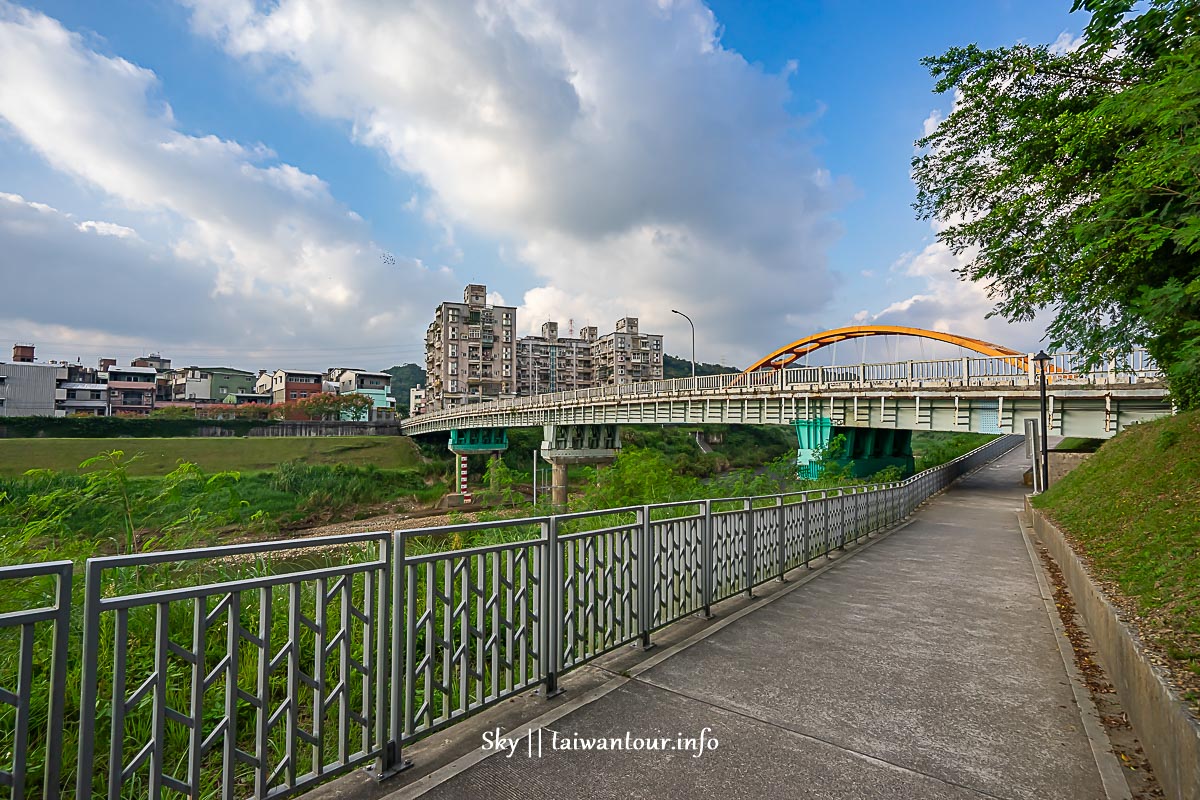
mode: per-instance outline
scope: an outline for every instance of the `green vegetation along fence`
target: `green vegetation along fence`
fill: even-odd
[[[0,596],[14,580],[54,579],[45,604],[0,615],[0,631],[19,630],[18,675],[0,675],[0,718],[0,784],[14,797],[61,797],[74,786],[75,797],[277,797],[293,794],[358,766],[371,765],[381,775],[401,766],[401,746],[534,685],[555,694],[560,674],[629,642],[649,643],[653,631],[788,572],[895,523],[962,474],[1018,445],[1021,437],[1007,436],[901,482],[796,493],[650,505],[490,523],[93,558],[86,563],[80,652],[70,637],[70,562],[0,568]],[[484,528],[497,543],[463,550],[417,553],[420,543]],[[79,657],[83,664],[78,719],[63,719],[67,662]]]

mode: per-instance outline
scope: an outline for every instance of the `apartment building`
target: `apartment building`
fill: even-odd
[[[418,385],[409,389],[409,416],[415,416],[422,413],[426,410],[426,392],[423,385]]]
[[[626,317],[617,321],[614,332],[598,338],[593,347],[593,364],[596,386],[615,385],[662,379],[663,375],[663,335],[640,333],[638,317]]]
[[[470,403],[484,402],[515,397],[517,392],[516,339],[516,307],[486,304],[486,285],[472,284],[465,287],[462,303],[444,302],[439,305],[427,330],[425,347],[427,379],[425,409],[430,411]]]
[[[541,335],[521,337],[517,345],[517,393],[521,396],[594,387],[593,347],[597,340],[597,327],[582,328],[579,337],[559,337],[558,322],[549,321],[541,325]]]
[[[155,407],[157,371],[154,367],[144,366],[136,366],[122,367],[110,366],[107,373],[107,384],[109,404],[112,414],[123,413],[127,414],[148,415]]]

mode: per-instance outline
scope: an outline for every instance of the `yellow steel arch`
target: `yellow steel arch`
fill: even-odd
[[[768,369],[783,369],[806,354],[841,341],[871,336],[899,335],[930,339],[964,347],[982,355],[992,357],[1018,357],[1021,364],[1025,363],[1027,356],[1013,349],[969,337],[943,332],[902,326],[880,325],[865,325],[833,329],[805,337],[785,346],[766,356],[745,370],[749,372]]]

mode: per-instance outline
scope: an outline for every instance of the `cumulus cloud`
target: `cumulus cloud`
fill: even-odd
[[[804,132],[806,120],[788,111],[794,67],[770,74],[722,45],[715,16],[699,1],[580,3],[549,0],[494,0],[382,5],[364,0],[285,0],[266,6],[244,0],[187,0],[196,29],[215,38],[232,54],[287,82],[300,104],[321,115],[350,122],[356,141],[384,152],[397,167],[421,178],[429,206],[448,226],[465,226],[508,243],[539,279],[524,297],[523,328],[532,329],[547,317],[586,319],[604,327],[628,313],[644,317],[643,323],[684,342],[687,326],[668,312],[673,306],[696,314],[700,342],[751,360],[804,326],[832,295],[824,253],[839,231],[829,216],[846,191],[814,158]],[[796,331],[779,330],[784,319],[793,319]]]
[[[118,260],[94,262],[78,250],[73,281],[66,256],[57,261],[67,296],[52,301],[62,317],[84,310],[98,296],[78,292],[80,281],[104,280],[133,291],[125,272],[139,274],[160,291],[152,295],[160,307],[205,309],[203,315],[175,314],[165,339],[191,342],[208,318],[218,320],[226,332],[254,338],[245,345],[270,347],[285,342],[351,345],[369,333],[372,344],[387,344],[412,335],[437,297],[449,290],[453,282],[413,261],[385,262],[360,217],[331,197],[328,187],[319,177],[278,161],[268,147],[182,132],[152,72],[118,57],[102,56],[55,19],[0,1],[0,123],[52,167],[102,191],[114,203],[150,216],[167,230],[167,240],[155,246],[139,244],[133,228],[93,219],[70,225],[75,237],[66,236],[63,218],[56,223],[65,248],[78,248],[80,234],[98,251],[119,245],[130,249],[128,269]],[[11,222],[0,231],[0,246],[11,256],[14,243],[24,245],[23,260],[5,257],[0,275],[7,286],[38,262],[27,228]],[[44,315],[48,300],[31,297],[20,307],[27,316]],[[26,214],[36,206],[8,195],[5,212]]]
[[[970,262],[974,254],[969,251],[957,256],[944,243],[934,241],[917,253],[906,254],[893,266],[893,270],[923,283],[920,291],[893,303],[869,318],[873,323],[918,327],[961,334],[1022,350],[1038,350],[1045,326],[1039,321],[1010,323],[1000,317],[987,318],[996,303],[989,297],[985,284],[963,280],[954,272]]]

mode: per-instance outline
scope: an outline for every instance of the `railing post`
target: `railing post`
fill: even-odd
[[[559,623],[562,611],[560,577],[561,558],[558,549],[558,516],[552,516],[542,524],[544,540],[541,550],[542,557],[535,566],[538,572],[540,605],[538,619],[541,630],[540,640],[542,644],[540,658],[545,689],[545,698],[549,699],[563,692],[558,685],[558,675],[562,657],[562,643]]]
[[[100,566],[89,559],[85,568],[85,590],[81,658],[82,665],[80,719],[78,746],[76,800],[91,800],[93,793],[95,727],[97,712],[100,618],[101,588],[100,584],[101,572]],[[110,764],[109,769],[121,768]]]
[[[804,565],[807,570],[810,565],[810,497],[805,493],[802,497],[802,543],[804,559]]]
[[[847,538],[847,526],[846,499],[845,489],[839,489],[839,495],[841,530],[840,543],[837,549],[844,551]]]
[[[755,550],[755,544],[753,512],[753,501],[750,497],[743,500],[746,538],[745,561],[746,593],[747,598],[753,598]]]
[[[704,516],[701,522],[701,534],[702,542],[701,551],[702,597],[703,606],[702,617],[706,619],[712,619],[711,607],[713,600],[714,565],[713,554],[713,531],[712,508],[711,500],[705,499],[703,503],[703,512]]]
[[[654,646],[651,640],[652,619],[654,600],[654,565],[650,505],[644,505],[636,511],[639,524],[639,538],[638,567],[636,572],[638,605],[639,611],[640,646],[642,650],[649,650]]]
[[[380,543],[380,547],[385,548],[386,565],[380,580],[380,588],[377,684],[377,729],[381,744],[381,757],[376,769],[376,779],[382,780],[411,766],[412,762],[404,758],[402,749],[404,692],[406,677],[409,673],[405,607],[406,601],[406,539],[402,531],[393,531],[389,544]]]
[[[786,560],[785,557],[785,519],[784,496],[781,494],[776,497],[777,508],[778,572],[778,580],[782,582],[784,578]]]

